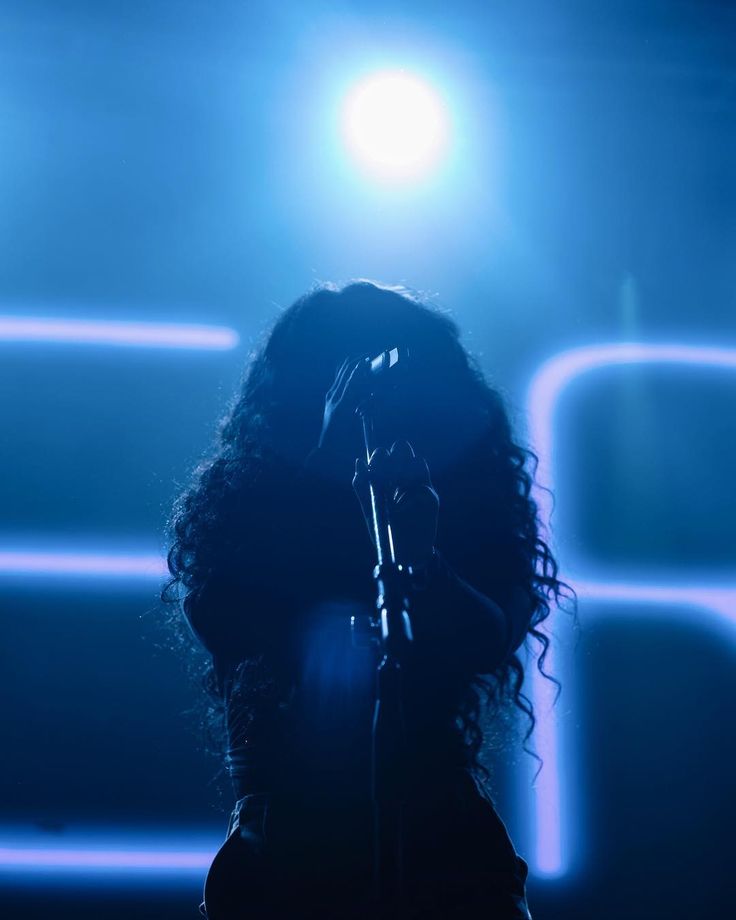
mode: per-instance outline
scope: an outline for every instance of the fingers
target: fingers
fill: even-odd
[[[392,480],[394,507],[399,511],[416,506],[437,506],[439,502],[437,494],[432,484],[428,465],[424,458],[416,457],[408,442],[400,442],[399,450],[391,452],[396,456]]]
[[[382,485],[389,485],[391,471],[389,451],[384,448],[377,448],[373,452],[368,463],[362,458],[356,458],[355,465],[355,472],[353,480],[353,487],[361,500],[367,497],[369,484]]]
[[[367,464],[362,458],[356,458],[354,476],[352,482],[353,487],[362,504],[368,496],[368,487],[370,479]]]
[[[344,401],[352,405],[357,403],[357,398],[365,392],[366,388],[368,368],[365,355],[357,359],[353,358],[348,360],[341,374],[340,384],[335,392],[334,397],[337,401]]]
[[[384,486],[391,486],[394,492],[404,491],[414,486],[425,486],[432,487],[430,472],[426,461],[421,457],[417,457],[410,443],[404,440],[395,442],[389,451],[384,447],[376,448],[372,453],[368,464],[361,460],[360,471],[356,465],[356,475]]]
[[[407,447],[401,447],[396,457],[395,464],[395,480],[397,487],[407,487],[411,485],[424,485],[431,486],[431,479],[428,464],[424,458],[416,456],[408,442],[403,442]]]
[[[403,491],[413,486],[422,485],[431,486],[431,479],[429,469],[425,459],[416,455],[410,443],[404,440],[395,442],[392,446],[389,457],[391,479],[397,491]]]
[[[352,485],[362,511],[364,519],[369,531],[372,540],[374,539],[372,517],[369,483],[369,476],[368,467],[365,460],[356,457],[355,466],[355,473],[352,481]]]
[[[344,359],[337,369],[335,378],[327,393],[328,398],[333,399],[337,393],[342,391],[345,383],[346,376],[355,359],[349,357]]]
[[[431,482],[428,465],[424,459],[416,456],[410,444],[406,441],[394,442],[390,450],[379,448],[373,451],[368,462],[361,458],[356,459],[353,486],[373,540],[370,485],[384,489],[388,499],[397,558],[409,564],[414,564],[431,556],[436,539],[439,498]]]
[[[352,379],[358,377],[363,377],[361,372],[364,368],[367,372],[366,355],[351,355],[345,359],[338,368],[331,386],[326,395],[335,402],[339,402],[344,397]]]

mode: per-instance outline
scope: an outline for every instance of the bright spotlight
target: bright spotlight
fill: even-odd
[[[343,128],[348,147],[362,164],[372,172],[384,178],[407,179],[420,177],[436,165],[447,146],[449,121],[445,107],[437,92],[423,80],[402,70],[379,72],[360,81],[347,96],[343,113]]]

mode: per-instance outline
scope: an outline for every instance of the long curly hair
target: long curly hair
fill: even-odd
[[[326,583],[335,595],[372,600],[372,547],[350,486],[349,467],[345,480],[303,483],[299,473],[320,432],[325,395],[343,359],[404,344],[411,352],[412,384],[378,433],[380,442],[389,445],[393,436],[406,438],[427,461],[441,502],[437,549],[460,576],[503,606],[510,598],[524,595],[522,633],[538,642],[537,665],[542,673],[549,640],[539,627],[569,588],[558,579],[558,564],[540,532],[536,505],[531,495],[536,457],[513,440],[509,418],[499,392],[489,385],[477,363],[460,343],[458,327],[443,310],[404,289],[362,281],[343,286],[321,285],[282,312],[249,361],[241,389],[221,423],[213,452],[197,469],[192,483],[177,500],[171,521],[170,576],[162,597],[211,654],[204,677],[215,700],[223,698],[223,676],[241,661],[263,662],[294,623],[297,609],[320,597]],[[524,665],[515,653],[490,674],[479,675],[467,686],[456,719],[472,762],[481,769],[479,757],[484,740],[484,712],[499,713],[511,701],[528,717],[527,740],[535,726],[532,705],[522,691]],[[355,454],[360,450],[360,431],[356,431]]]

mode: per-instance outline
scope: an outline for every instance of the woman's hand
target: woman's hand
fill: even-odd
[[[356,424],[355,412],[359,404],[368,394],[368,382],[369,362],[366,355],[356,359],[347,358],[338,369],[334,382],[326,394],[322,429],[319,442],[320,449],[328,449],[336,443],[344,443],[340,436],[354,431]]]
[[[439,506],[439,498],[432,484],[428,465],[424,459],[416,456],[408,441],[396,441],[389,451],[381,447],[374,451],[368,464],[360,458],[356,460],[353,486],[359,500],[372,538],[373,534],[369,486],[371,482],[386,495],[397,562],[415,567],[427,565],[433,556],[436,538]]]
[[[326,394],[322,427],[317,447],[309,455],[305,463],[306,467],[334,476],[344,473],[347,480],[354,448],[361,427],[355,412],[362,400],[369,395],[369,360],[365,355],[358,358],[347,358],[338,369],[335,379]]]

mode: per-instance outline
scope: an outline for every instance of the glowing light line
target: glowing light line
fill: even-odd
[[[98,320],[86,320],[0,315],[0,343],[61,343],[82,345],[177,349],[226,350],[236,348],[240,338],[235,330],[218,326]],[[47,576],[126,577],[160,579],[166,572],[165,562],[159,556],[137,553],[98,553],[12,549],[0,550],[0,575]]]
[[[561,395],[571,383],[587,372],[616,365],[651,364],[736,369],[736,349],[672,344],[612,343],[573,349],[552,357],[535,374],[530,384],[527,397],[527,414],[530,425],[530,441],[539,458],[537,484],[553,491],[555,451],[554,431],[555,415]],[[535,868],[538,875],[553,877],[564,875],[568,869],[569,855],[566,851],[567,829],[570,819],[563,779],[563,755],[558,711],[553,708],[555,688],[534,669],[532,673],[532,698],[540,716],[536,741],[538,751],[545,763],[535,786]],[[736,623],[736,587],[686,586],[622,583],[581,579],[572,579],[581,597],[627,604],[669,604],[681,607],[699,607],[715,614],[728,624]],[[552,511],[552,494],[537,487],[535,494],[543,527],[548,525]],[[555,673],[557,652],[554,642],[549,647],[546,663],[547,672]]]
[[[144,827],[135,828],[110,826],[97,828],[65,827],[57,831],[45,831],[32,826],[6,825],[0,829],[0,872],[16,881],[25,876],[32,876],[35,884],[39,876],[46,877],[51,874],[55,879],[85,875],[102,881],[108,875],[114,877],[124,873],[142,877],[157,877],[167,874],[175,881],[179,878],[189,884],[192,875],[202,878],[223,840],[222,835],[205,828],[174,829],[160,830]]]
[[[736,369],[736,349],[661,344],[615,343],[574,349],[555,356],[543,364],[535,374],[528,389],[527,402],[531,441],[539,457],[537,477],[538,484],[550,487],[553,481],[554,447],[553,429],[555,412],[561,395],[571,382],[586,372],[610,366],[641,363],[705,366]],[[548,522],[551,514],[551,495],[539,489],[536,496],[542,521]]]
[[[100,554],[75,552],[51,552],[0,550],[0,575],[108,577],[128,577],[160,580],[167,571],[165,562],[160,556],[151,554],[119,553]]]
[[[736,586],[721,587],[689,585],[679,586],[644,583],[630,583],[603,581],[586,581],[575,579],[575,586],[578,596],[601,601],[610,601],[622,603],[631,609],[636,605],[656,605],[661,607],[664,614],[665,609],[673,606],[702,608],[719,615],[727,624],[736,625]],[[736,630],[733,636],[736,642]]]
[[[90,320],[0,315],[0,342],[61,343],[83,345],[178,349],[213,350],[231,350],[239,345],[239,337],[236,331],[228,327],[203,325],[102,320]]]
[[[0,847],[0,869],[53,870],[93,870],[153,872],[190,870],[199,873],[208,868],[212,860],[215,850],[201,851],[138,849],[97,849],[30,847]]]

